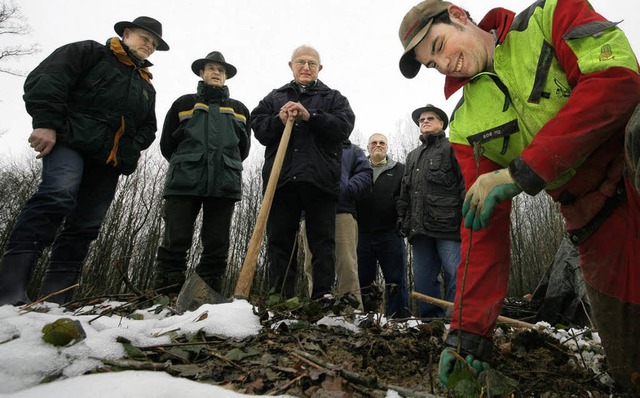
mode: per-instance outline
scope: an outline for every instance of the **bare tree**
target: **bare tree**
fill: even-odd
[[[0,35],[17,35],[21,36],[31,34],[31,29],[27,22],[25,17],[21,14],[20,9],[16,4],[11,1],[0,1]],[[40,51],[38,44],[27,45],[27,46],[19,44],[15,45],[3,45],[0,48],[0,62],[18,58],[27,55],[31,55]],[[7,67],[0,64],[0,72],[18,76],[24,76],[24,73]],[[2,43],[9,41],[3,38]]]

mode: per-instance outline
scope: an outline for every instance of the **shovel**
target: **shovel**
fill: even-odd
[[[236,286],[234,296],[241,299],[248,299],[254,275],[261,244],[264,234],[275,191],[290,138],[294,120],[290,118],[287,121],[278,148],[260,209],[242,268]]]

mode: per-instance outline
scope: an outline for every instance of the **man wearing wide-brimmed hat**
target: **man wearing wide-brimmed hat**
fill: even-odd
[[[632,182],[633,158],[625,166],[625,128],[640,100],[640,77],[637,58],[618,23],[609,21],[584,0],[555,0],[537,1],[518,15],[503,8],[494,8],[476,24],[461,6],[440,0],[425,0],[410,9],[400,24],[399,37],[404,49],[399,64],[401,73],[408,78],[414,77],[423,65],[445,75],[445,93],[447,97],[462,88],[462,99],[452,115],[450,138],[468,187],[463,210],[461,275],[449,334],[441,357],[439,377],[446,385],[459,357],[481,370],[492,357],[492,338],[508,287],[510,252],[510,212],[513,198],[522,192],[533,196],[544,190],[559,204],[570,239],[578,248],[590,302],[612,376],[626,390],[640,392],[640,262],[640,196]],[[627,143],[632,142],[632,127],[627,133]]]
[[[242,161],[248,156],[250,145],[250,113],[244,104],[230,97],[226,81],[236,75],[238,69],[226,61],[222,53],[214,51],[203,58],[195,60],[191,66],[191,71],[202,79],[198,84],[196,93],[183,95],[174,102],[166,115],[160,142],[161,154],[170,162],[164,189],[164,206],[163,217],[165,224],[164,238],[158,250],[154,281],[154,288],[171,295],[178,293],[185,280],[187,254],[192,245],[194,225],[201,208],[203,213],[201,229],[202,253],[195,271],[211,288],[220,293],[224,289],[223,276],[227,266],[230,226],[235,203],[241,199],[242,188],[241,181]]]
[[[442,295],[442,288],[439,276],[442,271],[444,277],[445,291],[444,298],[452,303],[455,297],[457,268],[460,258],[460,231],[462,205],[465,192],[464,183],[460,169],[451,145],[445,133],[448,123],[448,118],[445,112],[431,104],[413,110],[411,118],[419,128],[420,145],[407,155],[404,175],[401,186],[401,193],[397,204],[399,217],[398,228],[407,237],[412,249],[415,290],[420,293],[440,299]],[[444,317],[445,313],[441,307],[421,302],[419,306],[419,317],[431,319]]]
[[[147,59],[156,50],[167,51],[169,47],[162,37],[162,25],[151,17],[139,17],[132,21],[117,22],[113,28],[122,38],[112,37],[104,44],[89,40],[68,44],[57,49],[29,74],[24,85],[24,99],[27,110],[32,117],[33,131],[29,138],[31,146],[43,160],[42,181],[38,189],[19,214],[0,266],[0,305],[26,303],[30,301],[26,293],[33,269],[43,250],[52,245],[51,257],[39,290],[41,297],[76,284],[91,243],[97,236],[104,217],[114,197],[119,176],[131,174],[136,168],[141,152],[153,142],[156,130],[155,93],[148,68],[152,65]],[[63,304],[71,298],[73,290],[49,298],[52,302]]]

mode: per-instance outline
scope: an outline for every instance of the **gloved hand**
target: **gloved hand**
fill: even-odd
[[[522,191],[515,183],[507,168],[480,175],[476,181],[467,192],[462,209],[462,215],[464,218],[464,227],[471,228],[475,231],[488,227],[492,213],[496,205],[501,202],[506,200],[510,200]]]
[[[398,217],[396,223],[396,230],[399,236],[400,235],[402,237],[406,237],[405,233],[404,232],[404,224],[403,219],[402,217]]]
[[[448,386],[449,376],[454,372],[452,371],[461,369],[464,367],[468,367],[475,377],[485,370],[490,369],[490,364],[476,359],[472,355],[468,355],[464,358],[458,354],[453,347],[447,347],[442,352],[440,357],[438,374],[440,381],[444,386]]]

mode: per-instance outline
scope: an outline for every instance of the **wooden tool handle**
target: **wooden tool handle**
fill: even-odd
[[[293,127],[293,119],[288,119],[283,132],[272,168],[256,223],[247,251],[245,258],[236,286],[234,296],[238,298],[248,299],[255,272],[256,265],[268,218],[276,188]]]

